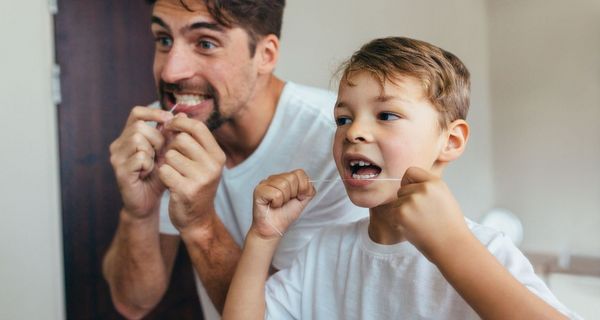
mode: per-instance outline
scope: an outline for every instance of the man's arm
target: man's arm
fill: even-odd
[[[213,210],[208,216],[207,221],[197,226],[192,226],[188,227],[181,232],[181,238],[185,244],[194,268],[198,274],[207,293],[218,312],[222,314],[228,290],[238,262],[241,255],[241,249],[234,240],[226,229],[222,222]]]
[[[120,214],[120,222],[115,236],[111,245],[104,258],[103,265],[103,274],[109,285],[113,302],[117,310],[128,319],[140,319],[154,308],[162,298],[168,286],[171,273],[179,244],[179,238],[175,236],[159,235],[158,230],[158,213],[142,220],[128,215],[123,209]]]

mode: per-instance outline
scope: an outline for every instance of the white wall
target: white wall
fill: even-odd
[[[491,134],[489,83],[489,69],[488,22],[485,2],[480,0],[456,0],[450,1],[428,0],[417,1],[399,0],[373,1],[368,2],[356,0],[336,1],[302,0],[291,0],[287,4],[282,35],[282,52],[277,74],[287,79],[306,84],[329,88],[333,73],[341,62],[347,58],[363,44],[376,37],[389,36],[407,36],[430,42],[454,53],[462,59],[472,73],[472,105],[469,117],[473,130],[466,154],[458,161],[450,166],[446,173],[447,180],[461,203],[466,215],[476,219],[493,205],[492,163],[490,142]]]
[[[530,0],[526,1],[508,0],[489,0],[492,79],[492,105],[494,160],[497,205],[509,208],[523,220],[525,232],[523,246],[525,250],[552,252],[567,251],[571,253],[600,256],[600,83],[600,0]]]
[[[0,319],[64,319],[63,294],[63,276],[62,267],[57,149],[57,131],[55,109],[51,102],[49,82],[53,52],[52,26],[47,7],[48,0],[31,0],[27,1],[0,1],[0,29],[3,33],[0,51],[0,65],[2,72],[0,79],[0,102],[3,120],[0,126],[0,149],[2,153],[0,160],[0,254],[2,261],[0,265]]]

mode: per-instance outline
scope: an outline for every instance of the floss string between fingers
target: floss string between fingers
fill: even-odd
[[[267,207],[267,210],[265,214],[265,219],[267,223],[268,224],[281,236],[279,237],[283,237],[283,233],[270,221],[269,217],[270,207],[270,202]]]
[[[271,226],[272,229],[278,233],[281,238],[284,234],[271,222],[269,214],[270,212],[270,202],[267,206],[267,210],[265,214],[265,220],[269,226]],[[334,182],[346,180],[350,180],[352,179],[347,179],[338,178],[334,179],[327,179],[309,180],[310,183],[323,182]],[[375,180],[382,181],[400,181],[403,179],[395,178],[383,178],[381,179],[360,179],[362,180],[377,181]]]

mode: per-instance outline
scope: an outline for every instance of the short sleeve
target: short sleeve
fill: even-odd
[[[524,255],[513,243],[508,237],[503,234],[499,233],[493,237],[487,245],[488,249],[505,267],[515,278],[535,294],[560,312],[572,319],[583,319],[579,316],[571,311],[558,300],[542,280],[535,274],[534,269],[530,262]]]
[[[159,224],[159,230],[161,234],[174,235],[179,235],[179,231],[174,227],[170,219],[169,214],[168,208],[170,193],[167,191],[162,195],[159,212],[160,217]]]

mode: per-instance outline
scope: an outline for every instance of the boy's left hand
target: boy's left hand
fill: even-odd
[[[391,223],[395,225],[405,238],[414,245],[430,260],[434,260],[436,254],[440,253],[448,246],[452,246],[455,242],[471,235],[459,206],[445,182],[440,178],[420,168],[412,167],[407,170],[402,180],[401,187],[397,194],[398,199],[389,204]]]

